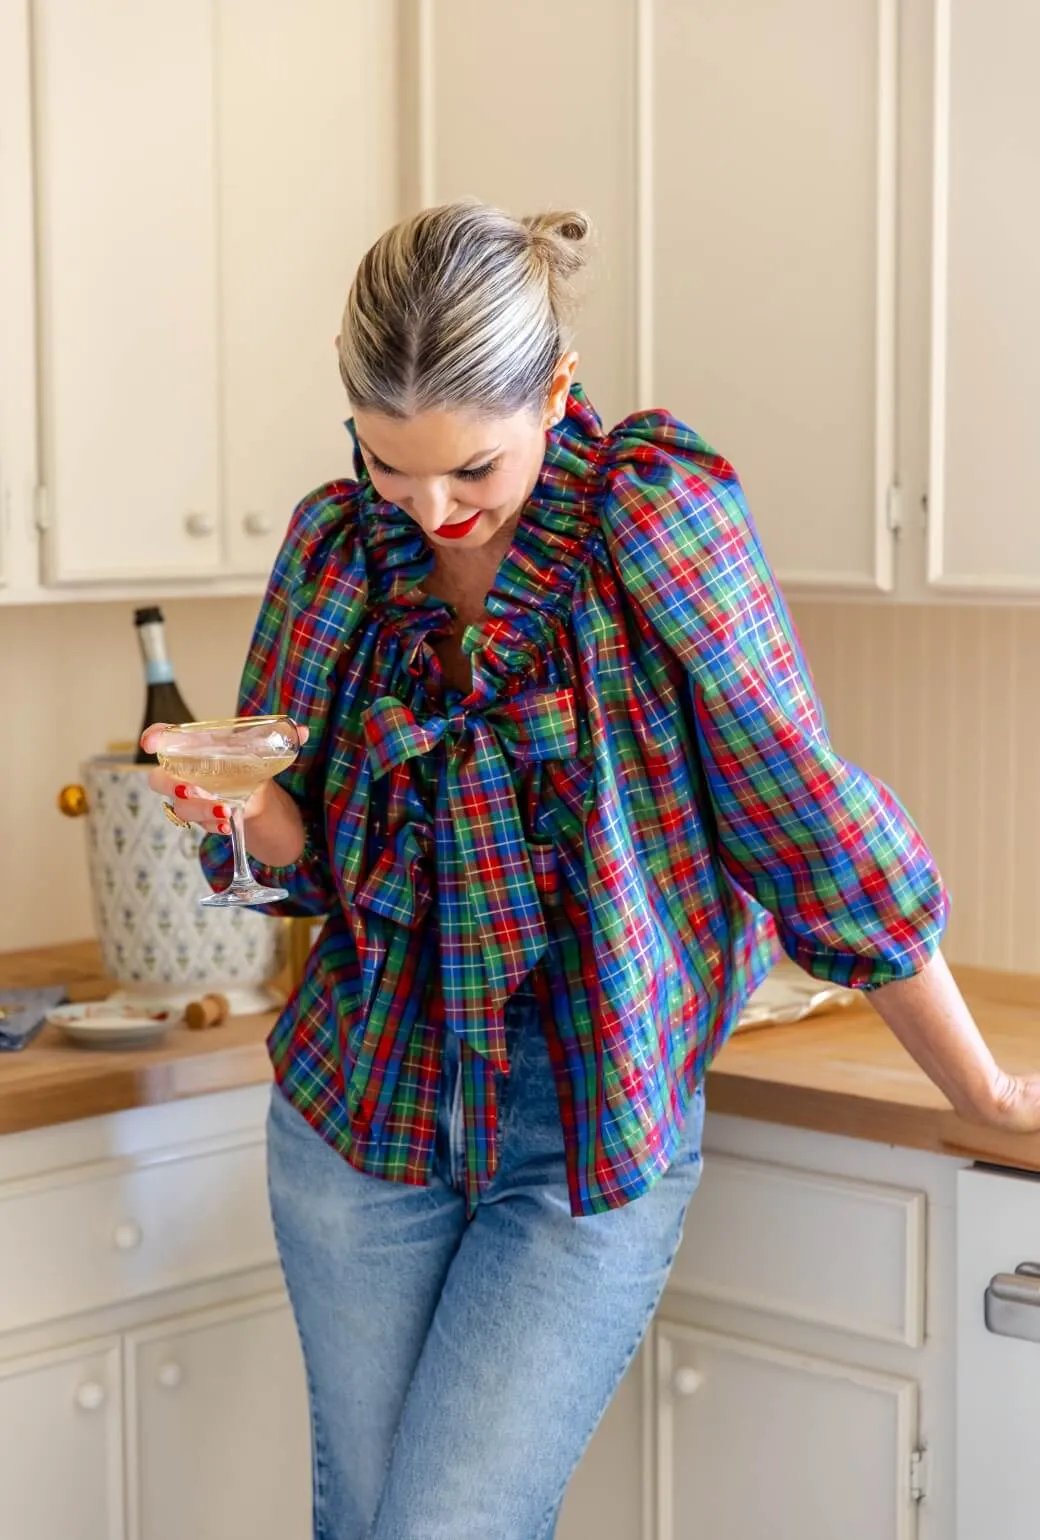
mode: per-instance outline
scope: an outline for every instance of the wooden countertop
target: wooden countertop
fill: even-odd
[[[760,1028],[740,1033],[726,1044],[708,1075],[708,1103],[712,1111],[1040,1171],[1040,1135],[1018,1136],[996,1132],[961,1120],[862,999],[833,1013],[790,1026]],[[268,1014],[235,1017],[219,1028],[197,1033],[176,1025],[156,1047],[124,1051],[79,1048],[48,1026],[25,1051],[0,1054],[0,1133],[13,1132],[139,1106],[268,1082],[271,1074],[264,1041],[275,1017]],[[953,969],[983,1033],[1003,1067],[1014,1073],[1040,1069],[1040,979],[967,968]],[[62,982],[73,999],[99,998],[107,992],[95,943],[85,942],[47,950],[0,955],[0,987],[17,987]]]
[[[174,1025],[155,1046],[134,1049],[84,1048],[74,1044],[56,1028],[46,1026],[24,1050],[0,1053],[0,1135],[131,1108],[267,1082],[272,1078],[265,1040],[275,1017],[270,1013],[234,1016],[218,1028],[193,1032],[183,1024]],[[97,943],[84,942],[42,950],[0,954],[0,987],[11,988],[64,984],[71,1001],[103,998],[113,987],[103,976]]]

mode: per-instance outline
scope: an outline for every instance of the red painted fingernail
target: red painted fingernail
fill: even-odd
[[[187,799],[189,795],[188,785],[182,783],[175,785],[174,792],[175,797],[182,799]]]
[[[213,815],[217,820],[227,820],[229,815],[226,807],[222,804],[214,804]]]

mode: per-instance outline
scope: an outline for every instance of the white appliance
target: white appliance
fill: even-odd
[[[958,1173],[957,1215],[957,1540],[1036,1540],[1040,1534],[1040,1175],[975,1165]]]

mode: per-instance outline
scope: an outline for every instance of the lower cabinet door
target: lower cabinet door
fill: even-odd
[[[568,1486],[555,1540],[636,1540],[642,1533],[644,1488],[643,1391],[645,1356],[649,1348],[644,1347],[634,1360],[605,1413]]]
[[[118,1340],[108,1339],[0,1364],[0,1537],[4,1540],[124,1540],[120,1352]]]
[[[127,1335],[127,1443],[130,1540],[228,1540],[239,1535],[254,1540],[290,1540],[310,1534],[310,1467],[309,1422],[303,1366],[292,1316],[284,1296],[266,1296],[170,1320]]]
[[[910,1472],[917,1424],[917,1387],[912,1381],[708,1331],[660,1321],[655,1326],[657,1385],[657,1540],[838,1540],[912,1540],[917,1527]]]

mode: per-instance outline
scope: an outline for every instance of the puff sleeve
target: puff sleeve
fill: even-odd
[[[920,971],[938,945],[948,914],[948,896],[930,853],[909,815],[889,788],[840,756],[829,739],[823,713],[790,613],[768,564],[736,474],[694,431],[661,411],[630,418],[611,434],[601,512],[608,552],[626,594],[683,671],[693,736],[719,859],[729,877],[771,913],[784,951],[816,977],[866,990]]]
[[[289,866],[271,867],[250,859],[258,880],[287,888],[289,898],[264,908],[266,912],[288,915],[323,915],[332,908],[337,894],[329,862],[325,825],[324,768],[329,749],[333,695],[332,669],[336,656],[361,615],[367,592],[364,556],[358,533],[357,504],[359,490],[353,482],[332,482],[314,491],[297,506],[270,576],[245,661],[237,702],[238,716],[285,715],[309,729],[309,737],[296,762],[276,779],[300,807],[305,831],[305,848],[298,861]],[[208,881],[218,888],[231,881],[230,839],[214,834],[201,841],[200,860]]]

